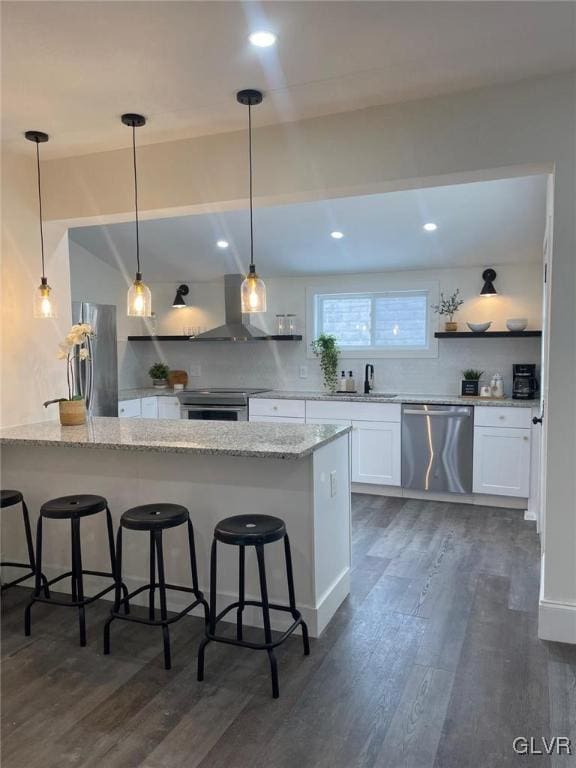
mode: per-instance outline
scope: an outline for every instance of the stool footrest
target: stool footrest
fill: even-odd
[[[71,607],[78,607],[86,605],[100,598],[115,588],[115,584],[113,583],[93,596],[85,597],[82,601],[64,600],[60,600],[52,597],[48,598],[32,594],[31,601]],[[113,579],[114,577],[112,573],[90,570],[82,570],[82,575],[90,575]],[[72,576],[72,570],[50,580],[46,582],[47,587]]]
[[[0,590],[3,591],[10,587],[15,586],[28,579],[35,577],[35,571],[31,569],[29,564],[9,563],[8,562],[0,564],[0,567],[12,567],[25,568],[29,570],[30,572],[9,582],[1,584]]]
[[[127,615],[113,609],[109,612],[112,618],[124,620],[154,626],[164,626],[172,623],[181,618],[194,608],[205,603],[203,592],[195,592],[193,588],[170,584],[165,584],[165,588],[195,595],[196,599],[181,611],[166,619],[149,619],[131,614]],[[159,583],[143,585],[119,600],[118,605],[119,608],[126,604],[137,595],[143,592],[159,588]]]
[[[278,639],[270,643],[253,643],[248,641],[240,640],[210,633],[208,628],[205,634],[208,639],[212,641],[230,644],[257,650],[270,650],[282,644],[295,630],[303,621],[300,611],[294,611],[288,606],[269,603],[269,609],[290,613],[294,617],[294,622],[282,633]],[[262,608],[262,602],[254,600],[246,600],[242,603],[237,601],[230,604],[215,617],[215,625],[227,614],[232,610],[239,608],[241,605]]]

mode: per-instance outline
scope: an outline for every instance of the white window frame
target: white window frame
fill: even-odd
[[[317,296],[335,296],[341,294],[346,297],[354,294],[363,295],[382,295],[396,296],[403,293],[412,295],[416,293],[425,293],[427,297],[427,344],[425,348],[419,347],[381,347],[373,346],[351,347],[347,346],[340,349],[342,359],[361,359],[384,358],[392,359],[413,358],[438,358],[438,342],[434,335],[437,326],[432,306],[438,302],[439,284],[435,281],[407,280],[379,275],[368,278],[350,280],[345,277],[332,285],[312,286],[307,287],[306,328],[307,358],[315,358],[311,345],[316,336],[317,312]]]

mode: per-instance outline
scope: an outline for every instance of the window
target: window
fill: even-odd
[[[430,348],[429,329],[430,299],[428,290],[367,293],[315,293],[314,298],[314,338],[322,333],[334,335],[344,355],[351,350],[371,352],[395,352],[427,352]]]

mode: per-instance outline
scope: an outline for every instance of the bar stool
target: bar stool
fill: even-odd
[[[23,497],[22,493],[16,490],[0,490],[0,508],[2,509],[21,504],[21,508],[23,517],[28,553],[28,563],[10,562],[6,561],[0,563],[0,567],[6,567],[21,568],[29,570],[30,572],[8,583],[2,584],[1,589],[2,591],[18,584],[34,576],[36,572],[36,568],[33,544],[28,509]],[[49,591],[46,577],[40,573],[41,580],[46,597],[49,597]]]
[[[266,515],[255,514],[230,517],[219,522],[215,527],[211,553],[210,576],[210,604],[209,623],[198,653],[198,681],[204,680],[204,662],[205,648],[210,641],[214,641],[259,650],[267,650],[271,669],[273,698],[279,698],[279,689],[277,663],[273,649],[282,644],[294,631],[297,627],[301,625],[304,651],[304,655],[310,654],[307,626],[296,606],[290,545],[284,522],[278,518]],[[216,615],[217,573],[217,541],[239,547],[239,600],[230,604]],[[280,540],[284,541],[285,559],[289,598],[289,606],[269,603],[265,568],[264,545]],[[242,613],[246,605],[262,608],[265,643],[254,643],[243,640]],[[245,550],[246,546],[253,546],[256,551],[258,566],[261,596],[261,601],[245,600]],[[273,642],[270,621],[270,609],[291,613],[294,620],[290,626],[277,640]],[[236,608],[236,639],[216,634],[216,624],[230,611]]]
[[[117,585],[114,606],[104,628],[104,654],[110,654],[110,625],[115,618],[148,625],[162,627],[165,669],[171,669],[171,658],[169,626],[200,604],[204,607],[206,623],[208,619],[208,605],[202,592],[199,590],[193,528],[187,508],[181,505],[166,503],[159,503],[133,507],[122,515],[116,541],[117,563]],[[149,562],[150,576],[149,583],[138,588],[121,599],[120,595],[122,558],[122,531],[124,529],[149,532],[150,550]],[[185,587],[166,583],[165,576],[162,535],[163,531],[183,524],[187,525],[192,587]],[[148,618],[119,614],[120,607],[138,594],[149,590]],[[166,596],[167,589],[194,594],[195,600],[184,609],[168,619]],[[159,589],[160,619],[156,619],[155,590]]]
[[[41,602],[78,609],[80,640],[80,646],[86,646],[85,606],[95,601],[116,587],[116,563],[111,513],[106,499],[102,496],[86,494],[76,494],[52,499],[42,505],[37,525],[36,558],[37,565],[35,589],[25,611],[25,633],[28,637],[31,633],[31,608],[35,602]],[[46,585],[52,585],[71,576],[71,599],[64,600],[45,596],[41,598],[42,532],[44,519],[70,520],[71,534],[71,570],[46,582]],[[104,511],[106,515],[107,533],[111,568],[111,572],[106,572],[83,569],[82,564],[80,529],[80,522],[82,518],[94,515]],[[113,579],[113,583],[93,596],[85,597],[83,578],[85,574]],[[127,595],[126,586],[121,586]]]

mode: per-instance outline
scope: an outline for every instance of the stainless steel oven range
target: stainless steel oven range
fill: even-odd
[[[188,389],[178,393],[180,404],[181,418],[191,420],[244,421],[248,421],[249,396],[267,391],[266,389],[246,388],[204,388],[202,389]]]

